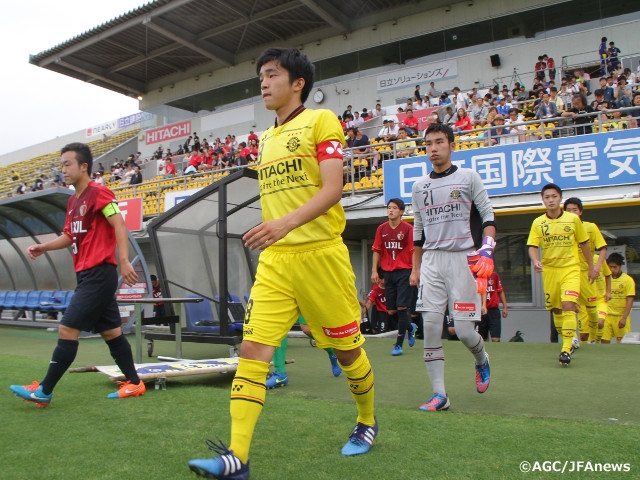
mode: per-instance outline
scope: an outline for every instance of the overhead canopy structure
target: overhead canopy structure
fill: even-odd
[[[241,298],[249,292],[254,280],[258,255],[245,248],[241,236],[251,228],[261,222],[261,212],[257,174],[254,170],[244,169],[226,177],[194,194],[148,224],[148,230],[159,274],[163,282],[163,295],[169,297],[184,297],[194,294],[219,303],[220,336],[228,336],[228,294]]]
[[[451,0],[431,0],[427,3],[411,0],[287,0],[156,0],[129,12],[52,48],[30,57],[29,63],[130,96],[144,95],[166,77],[179,80],[191,75],[189,71],[202,65],[211,72],[254,59],[266,46],[303,44],[342,34],[346,34],[362,28],[447,5]]]
[[[63,231],[66,215],[66,209],[69,196],[75,194],[73,190],[58,187],[7,198],[0,199],[0,290],[12,291],[17,290],[39,291],[52,290],[75,290],[76,282],[72,256],[70,249],[65,249],[47,252],[35,260],[31,260],[26,253],[27,247],[35,243],[43,243],[58,237]],[[135,240],[129,233],[129,257],[140,278],[140,282],[148,281],[148,270],[144,258]]]

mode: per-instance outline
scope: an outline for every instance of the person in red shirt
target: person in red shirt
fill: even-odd
[[[255,134],[253,130],[250,130],[250,133],[247,139],[247,140],[250,144],[252,140],[255,140],[256,144],[259,140],[259,138],[257,134]]]
[[[184,172],[186,174],[198,173],[197,172],[199,168],[202,163],[202,158],[199,151],[194,150],[189,160],[188,165]]]
[[[114,194],[108,188],[96,184],[90,178],[93,160],[89,147],[81,143],[71,143],[61,149],[61,171],[66,183],[74,186],[76,192],[69,197],[65,224],[62,235],[53,240],[28,246],[27,253],[32,260],[49,251],[70,248],[78,284],[58,328],[58,341],[45,377],[41,383],[35,381],[29,385],[11,385],[11,390],[17,395],[42,407],[48,406],[52,397],[53,389],[75,359],[79,344],[78,339],[82,331],[99,333],[108,345],[111,355],[126,378],[117,392],[109,394],[107,398],[121,398],[144,395],[146,389],[136,372],[131,348],[121,329],[121,319],[115,293],[118,287],[118,277],[116,255],[117,245],[121,273],[124,283],[131,286],[137,282],[137,275],[128,258],[128,233],[123,217],[118,208]]]
[[[502,314],[505,319],[508,315],[508,307],[505,293],[502,286],[501,280],[497,272],[494,271],[488,280],[486,297],[483,302],[481,321],[478,328],[480,335],[487,341],[490,333],[492,342],[499,342],[501,335],[501,315],[499,307],[500,302],[502,302],[503,310]]]
[[[410,130],[406,132],[410,135],[413,135],[419,131],[419,120],[413,116],[413,109],[407,109],[406,114],[407,115],[403,123],[405,127]]]
[[[460,108],[457,112],[457,119],[454,126],[454,132],[459,133],[472,130],[473,126],[472,121],[464,108]]]
[[[365,302],[360,302],[366,314],[371,309],[369,316],[369,322],[372,334],[384,333],[387,329],[389,322],[388,313],[386,305],[386,294],[384,280],[384,272],[380,269],[378,283],[373,285],[372,289],[367,296]]]
[[[164,169],[165,174],[164,177],[165,179],[172,178],[176,176],[176,167],[171,158],[172,157],[167,157]]]
[[[256,140],[250,139],[248,148],[249,150],[248,163],[256,163],[258,158],[258,141]]]
[[[417,326],[409,322],[408,308],[412,305],[412,295],[414,291],[409,284],[413,258],[413,226],[401,219],[405,209],[404,201],[398,198],[388,200],[387,207],[387,215],[389,220],[378,227],[372,248],[373,252],[371,283],[377,285],[379,280],[378,268],[382,269],[384,273],[387,311],[390,317],[397,316],[398,334],[392,352],[393,356],[401,355],[404,336],[408,334],[408,341],[410,348],[414,345]]]

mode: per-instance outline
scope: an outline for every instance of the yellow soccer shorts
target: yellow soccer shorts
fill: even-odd
[[[578,265],[570,267],[555,268],[546,266],[543,267],[542,275],[543,289],[545,297],[545,306],[547,310],[558,309],[562,309],[562,302],[568,302],[577,303],[580,295],[580,270]]]
[[[588,270],[580,270],[580,291],[579,304],[589,307],[595,307],[597,300],[597,293],[595,283],[590,283],[588,276]]]
[[[631,331],[631,317],[628,318],[625,325],[622,329],[618,327],[618,323],[622,316],[614,315],[608,315],[605,321],[603,333],[602,340],[606,341],[610,341],[613,339],[617,339],[618,343],[626,333]]]
[[[598,313],[598,319],[602,319],[600,318],[606,319],[608,315],[608,304],[605,300],[604,297],[599,297],[597,301],[596,309]]]
[[[355,283],[355,276],[350,262],[348,250],[341,238],[302,246],[270,246],[260,254],[255,283],[252,288],[245,318],[242,339],[277,347],[302,313],[319,348],[331,347],[340,350],[350,350],[363,344],[364,338],[359,329],[360,319],[360,310]]]

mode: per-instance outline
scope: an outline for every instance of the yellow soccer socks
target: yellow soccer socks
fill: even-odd
[[[263,407],[266,395],[266,389],[265,382],[269,367],[269,363],[241,358],[232,384],[230,397],[231,431],[231,440],[229,448],[244,464],[248,461],[250,445],[256,424]]]
[[[358,422],[369,426],[375,425],[374,412],[374,375],[365,350],[361,348],[361,353],[354,363],[348,366],[340,365],[346,376],[348,385],[356,404],[358,412]]]

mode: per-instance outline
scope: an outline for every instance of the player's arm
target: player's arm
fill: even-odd
[[[604,299],[607,302],[611,300],[611,274],[605,276],[605,283],[606,287]]]
[[[541,273],[543,269],[543,265],[541,261],[539,260],[538,247],[536,246],[531,246],[530,244],[528,253],[533,266],[535,272],[540,273]]]
[[[503,316],[505,319],[508,315],[508,306],[506,296],[503,289],[503,291],[499,292],[499,297],[501,302],[503,306]]]
[[[419,286],[420,280],[420,272],[423,252],[424,238],[424,228],[419,204],[418,195],[415,189],[412,192],[412,211],[414,212],[413,235],[414,248],[412,258],[412,270],[410,276],[410,286]]]
[[[114,228],[119,258],[120,270],[121,275],[126,284],[130,286],[135,284],[138,278],[136,273],[128,258],[128,251],[129,241],[127,228],[123,218],[115,202],[110,202],[102,211],[110,225]]]
[[[380,258],[380,253],[376,251],[373,251],[372,261],[372,265],[371,280],[372,284],[375,285],[379,282],[378,269]]]
[[[601,270],[603,262],[604,262],[606,258],[607,250],[606,245],[599,250],[598,259],[594,265],[595,270],[596,272],[596,276],[598,276]]]
[[[320,189],[308,202],[291,212],[280,218],[264,222],[250,230],[243,237],[246,246],[252,250],[258,249],[262,250],[283,238],[292,230],[303,225],[325,213],[331,207],[340,201],[342,195],[343,179],[342,158],[328,158],[319,163],[322,185]]]
[[[634,299],[634,296],[627,296],[626,298],[626,302],[624,311],[618,323],[618,328],[622,329],[626,326],[627,320],[630,314],[632,307]]]
[[[598,275],[596,271],[594,266],[591,252],[589,247],[588,240],[583,242],[579,245],[582,250],[583,254],[588,265],[588,275],[590,283],[594,282]]]
[[[27,248],[27,253],[31,259],[34,259],[46,252],[52,250],[57,250],[67,248],[71,246],[73,242],[71,238],[64,233],[55,239],[45,243],[37,244],[32,245]]]

